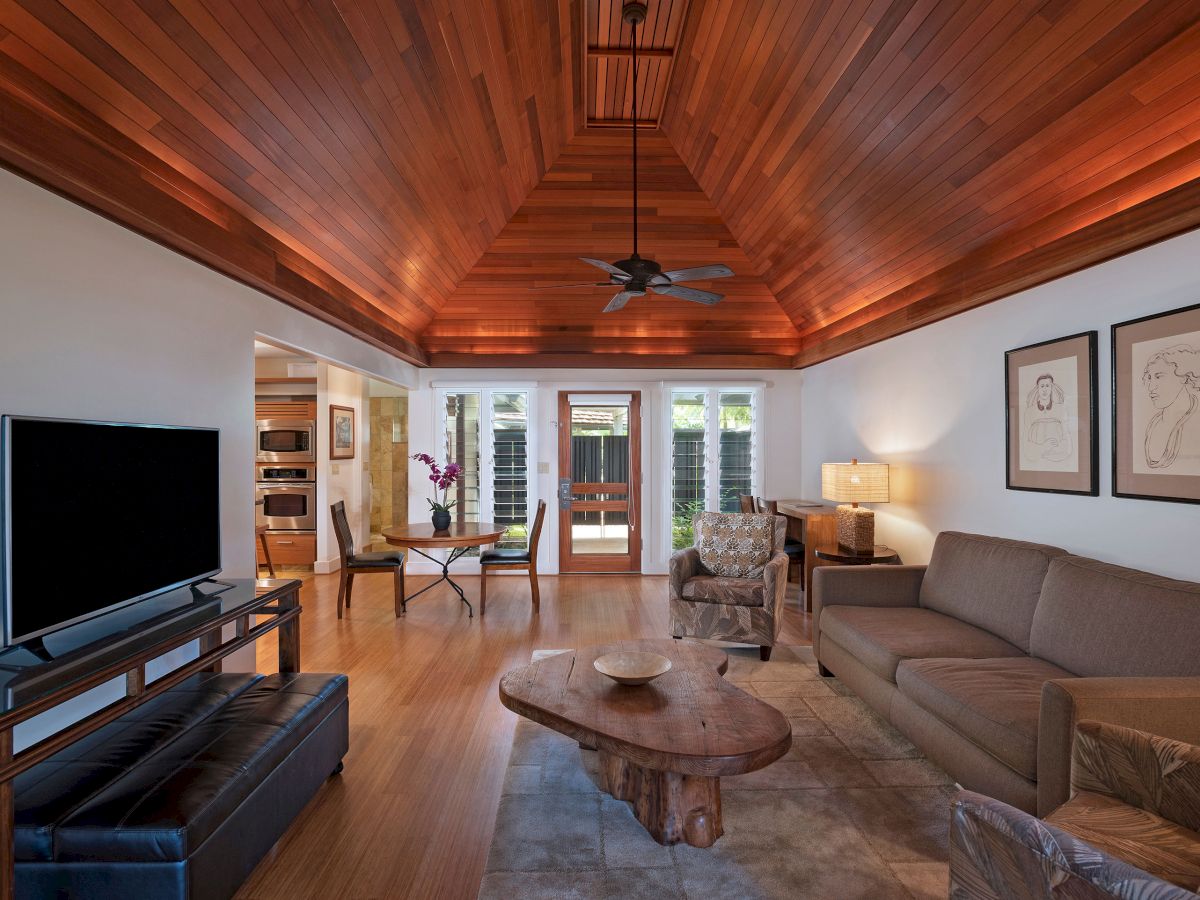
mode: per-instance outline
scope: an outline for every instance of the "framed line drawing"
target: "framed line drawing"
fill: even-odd
[[[1095,496],[1099,494],[1097,349],[1098,331],[1090,331],[1007,351],[1005,357],[1006,439],[1006,485],[1008,489]]]
[[[330,405],[330,459],[353,459],[355,455],[355,410],[351,407]]]
[[[1112,325],[1113,496],[1200,504],[1200,304]]]

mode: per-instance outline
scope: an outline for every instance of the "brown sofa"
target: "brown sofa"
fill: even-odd
[[[1094,719],[1200,744],[1200,584],[1169,579],[1076,556],[1050,546],[947,531],[938,536],[929,566],[820,567],[813,572],[813,647],[823,673],[837,676],[966,788],[994,797],[1025,811],[1045,815],[1068,799],[1072,737],[1079,719]]]

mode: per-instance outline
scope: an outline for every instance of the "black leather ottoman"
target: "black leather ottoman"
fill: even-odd
[[[23,774],[16,780],[16,894],[18,898],[222,898],[231,896],[332,772],[348,748],[348,679],[343,675],[303,673],[287,675],[201,674]]]

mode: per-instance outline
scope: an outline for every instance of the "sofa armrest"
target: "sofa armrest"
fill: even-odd
[[[1200,831],[1200,747],[1130,728],[1094,721],[1083,721],[1078,724],[1074,741],[1071,775],[1071,792],[1085,791],[1112,797],[1128,805],[1146,810],[1193,831]]]
[[[1200,744],[1200,676],[1183,677],[1094,677],[1051,680],[1042,685],[1037,754],[1038,814],[1046,816],[1069,798],[1073,740],[1077,724],[1084,719],[1119,725],[1194,744]]]
[[[702,569],[698,549],[694,547],[687,547],[674,552],[669,559],[669,577],[671,598],[677,600],[682,599],[683,586],[687,580],[700,574]]]
[[[826,606],[845,605],[880,607],[914,607],[918,605],[921,586],[927,567],[923,565],[903,565],[899,566],[817,566],[812,573],[812,638],[814,654],[820,659],[819,639],[821,610]]]
[[[1156,900],[1186,900],[1195,894],[1159,879],[1086,843],[1072,834],[992,798],[962,790],[952,799],[949,842],[951,900],[973,900],[1002,897],[1152,897]]]

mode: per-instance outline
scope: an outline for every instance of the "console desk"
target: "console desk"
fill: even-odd
[[[804,563],[804,590],[806,611],[812,611],[811,589],[813,568],[821,564],[815,553],[817,546],[837,543],[836,507],[822,504],[813,505],[809,500],[779,500],[777,507],[779,513],[787,518],[789,535],[803,542],[805,546]]]
[[[175,590],[55,632],[43,639],[0,650],[0,900],[12,899],[14,887],[14,778],[24,771],[201,671],[220,671],[222,658],[278,628],[279,632],[278,666],[281,673],[300,671],[299,614],[300,580],[242,580],[204,582],[195,588]],[[13,727],[103,684],[124,678],[124,695],[99,710],[14,754]],[[162,655],[196,641],[199,645],[198,657],[147,683],[146,665]],[[87,590],[55,584],[47,579],[47,590]],[[225,626],[231,626],[232,635],[224,635]]]

